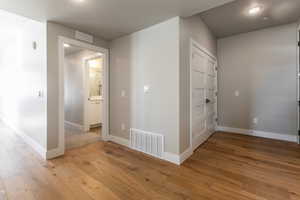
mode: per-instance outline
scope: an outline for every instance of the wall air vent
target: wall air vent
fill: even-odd
[[[152,133],[136,129],[131,129],[130,132],[130,147],[135,150],[148,154],[155,157],[161,158],[163,157],[164,149],[164,136],[160,134]]]

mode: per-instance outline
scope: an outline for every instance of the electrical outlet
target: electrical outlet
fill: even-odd
[[[121,130],[124,131],[126,130],[126,127],[124,123],[122,123],[121,126]]]
[[[253,118],[253,124],[256,124],[254,125],[258,124],[258,118]]]
[[[150,89],[150,86],[149,85],[145,85],[144,88],[144,93],[148,93]]]
[[[124,97],[126,96],[126,91],[124,90],[121,91],[121,96]]]
[[[236,97],[239,97],[240,95],[239,91],[237,89],[234,94],[235,94]]]

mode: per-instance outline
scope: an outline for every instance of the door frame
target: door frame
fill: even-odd
[[[88,119],[89,119],[88,116],[89,100],[88,102],[89,94],[89,70],[87,64],[88,61],[92,59],[98,58],[102,58],[104,57],[104,53],[103,55],[96,55],[84,57],[82,61],[83,63],[83,88],[84,92],[83,99],[84,104],[83,113],[83,122],[84,120],[83,128],[85,132],[90,130],[90,125]],[[104,80],[105,74],[104,75],[104,71],[102,68],[102,80]],[[103,109],[100,111],[103,112]],[[104,63],[103,61],[103,65],[104,67]]]
[[[218,73],[218,62],[216,56],[214,56],[211,52],[201,45],[198,42],[191,38],[190,41],[190,47],[189,52],[190,56],[189,61],[189,71],[190,87],[189,85],[190,90],[189,99],[190,97],[189,105],[190,103],[189,110],[189,118],[190,116],[189,124],[190,144],[190,145],[189,149],[193,152],[197,147],[194,148],[193,145],[193,141],[192,114],[192,90],[192,74],[193,68],[192,70],[193,48],[195,47],[207,55],[214,60],[215,60],[216,64],[215,63],[216,71],[216,78],[215,82],[216,86],[216,92],[215,101],[216,99],[215,108],[215,112],[216,110],[215,117],[216,121],[215,122],[215,130],[217,129],[217,125],[218,125],[217,121],[218,115]]]
[[[102,108],[103,115],[102,136],[102,140],[108,141],[109,137],[109,53],[108,49],[91,44],[66,37],[62,36],[59,36],[58,39],[59,66],[59,143],[59,147],[60,151],[64,154],[65,150],[65,133],[64,122],[65,118],[64,107],[64,98],[65,94],[64,87],[64,77],[65,71],[64,60],[65,56],[64,43],[68,43],[68,44],[80,47],[93,51],[98,52],[103,54],[103,72],[104,76],[103,83],[103,110]]]

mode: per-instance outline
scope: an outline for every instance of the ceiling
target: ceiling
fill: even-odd
[[[209,27],[212,31],[216,37],[220,38],[242,33],[248,32],[256,30],[273,26],[295,22],[300,18],[300,0],[237,0],[235,1],[209,10],[199,14],[204,21]],[[255,16],[250,16],[248,13],[249,9],[257,5],[261,6],[263,9],[261,13]]]
[[[48,20],[98,36],[110,40],[136,31],[176,16],[188,17],[201,12],[232,1],[233,0],[0,0],[0,9],[1,9],[40,21],[44,21]]]

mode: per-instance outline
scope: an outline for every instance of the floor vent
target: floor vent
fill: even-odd
[[[130,147],[135,150],[140,151],[147,154],[151,155],[155,157],[161,158],[163,157],[164,147],[164,136],[160,134],[158,134],[147,132],[140,130],[135,129],[131,129],[130,132]]]

